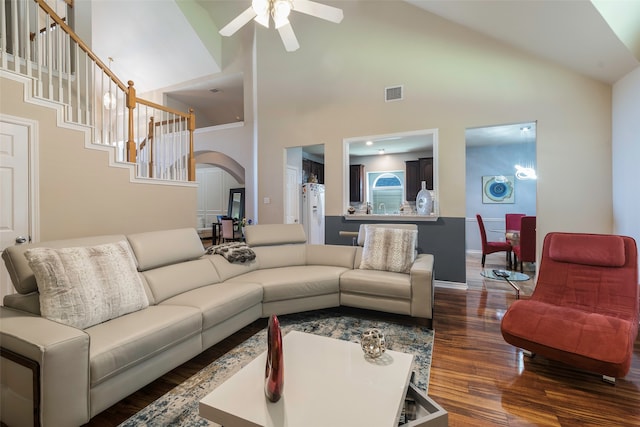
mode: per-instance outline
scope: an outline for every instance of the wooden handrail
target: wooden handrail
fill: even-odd
[[[98,66],[113,82],[117,84],[119,88],[125,92],[127,91],[127,86],[121,81],[115,75],[91,50],[69,26],[65,23],[63,19],[59,17],[51,7],[47,4],[45,0],[35,0],[42,9],[65,31]]]
[[[138,99],[137,102],[142,105],[148,106],[148,107],[156,109],[160,109],[167,112],[184,117],[185,118],[189,118],[189,113],[185,113],[153,102],[141,99]]]
[[[33,0],[38,6],[54,23],[48,21],[43,30],[56,27],[64,31],[77,46],[102,73],[102,78],[108,78],[125,96],[125,107],[128,117],[128,127],[120,138],[126,140],[126,162],[137,163],[137,154],[135,114],[136,110],[139,106],[144,106],[170,114],[176,117],[171,119],[154,123],[153,118],[149,128],[149,133],[141,144],[140,150],[148,143],[150,147],[151,156],[150,161],[150,173],[153,174],[154,128],[156,126],[174,123],[185,119],[187,123],[185,131],[189,132],[187,172],[189,181],[195,181],[195,163],[193,133],[195,129],[195,116],[192,108],[186,113],[149,101],[137,98],[133,81],[128,81],[126,85],[116,76],[80,38],[70,26],[66,23],[66,19],[59,17],[52,7],[47,4],[46,0]],[[37,33],[28,33],[28,37],[33,41],[37,34]],[[64,0],[72,8],[74,0]],[[144,134],[137,137],[144,137]]]

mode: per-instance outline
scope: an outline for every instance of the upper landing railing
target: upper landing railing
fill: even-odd
[[[34,97],[59,103],[64,106],[65,121],[90,127],[92,131],[93,143],[115,147],[117,161],[137,164],[137,177],[179,181],[195,181],[195,160],[193,152],[193,132],[195,128],[195,117],[192,110],[184,113],[138,98],[132,80],[125,84],[96,56],[71,28],[73,15],[68,13],[72,7],[73,0],[56,1],[48,0],[0,0],[0,68],[33,78],[32,93]],[[56,4],[56,12],[49,4]]]

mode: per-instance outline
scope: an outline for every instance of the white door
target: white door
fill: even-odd
[[[299,223],[300,208],[298,179],[299,171],[297,168],[287,165],[286,169],[285,184],[285,214],[284,223],[287,224]]]
[[[19,242],[29,241],[29,126],[16,124],[0,120],[0,251]],[[15,292],[12,286],[5,266],[2,261],[0,269],[0,294],[2,298],[6,295]]]

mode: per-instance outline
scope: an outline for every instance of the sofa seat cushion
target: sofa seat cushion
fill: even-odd
[[[210,285],[184,293],[164,301],[161,305],[173,305],[188,306],[196,308],[202,312],[203,318],[203,330],[210,328],[262,302],[263,290],[261,285],[250,283],[231,283],[225,282]]]
[[[256,270],[229,280],[228,282],[249,282],[258,283],[263,286],[263,302],[268,302],[308,297],[313,296],[330,294],[339,292],[339,280],[342,273],[349,269],[341,267],[309,265],[305,266],[295,266]]]
[[[142,310],[122,316],[84,330],[90,337],[90,381],[92,387],[127,370],[131,367],[155,356],[201,332],[202,328],[202,316],[200,311],[194,307],[162,305],[163,306],[150,306]]]
[[[341,292],[356,293],[392,298],[411,299],[411,283],[409,274],[398,273],[385,271],[373,270],[354,269],[345,272],[340,279],[340,288]]]
[[[533,300],[523,300],[514,302],[503,319],[501,328],[503,332],[518,339],[539,344],[550,348],[596,360],[614,364],[624,363],[628,356],[636,338],[632,321],[585,311],[565,306],[559,306]],[[608,345],[608,343],[617,343],[625,345]]]

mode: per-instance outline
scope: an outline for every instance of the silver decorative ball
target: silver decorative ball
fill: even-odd
[[[386,350],[385,339],[384,334],[380,330],[376,328],[371,328],[373,329],[368,329],[363,332],[361,338],[361,346],[366,356],[373,358],[377,358],[381,356]]]

